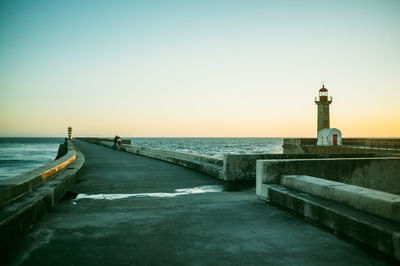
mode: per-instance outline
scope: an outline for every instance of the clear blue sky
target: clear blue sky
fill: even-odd
[[[331,126],[342,130],[344,137],[355,136],[400,137],[400,1],[167,1],[0,1],[0,136],[65,136],[67,126],[71,125],[78,136],[110,136],[118,133],[127,136],[305,136],[312,137],[316,135],[316,106],[313,101],[323,80],[334,99],[331,108]]]

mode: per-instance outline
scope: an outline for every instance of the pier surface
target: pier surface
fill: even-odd
[[[175,165],[75,140],[74,142],[86,158],[86,166],[76,185],[71,190],[79,195],[64,200],[57,205],[55,209],[34,226],[31,231],[19,244],[14,254],[8,254],[10,263],[24,265],[389,265],[391,261],[377,252],[338,237],[285,210],[260,200],[256,197],[254,186],[230,185],[201,173]]]

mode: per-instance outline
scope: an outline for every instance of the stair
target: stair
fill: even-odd
[[[268,191],[268,197],[271,202],[281,205],[291,210],[331,229],[340,234],[348,236],[360,242],[377,249],[386,254],[394,257],[400,261],[400,224],[395,222],[351,207],[341,203],[326,199],[306,193],[281,185],[273,185],[269,184],[267,187]]]

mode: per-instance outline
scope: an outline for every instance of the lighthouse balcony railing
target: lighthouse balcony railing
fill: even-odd
[[[324,98],[323,99],[322,101],[331,102],[332,102],[333,99],[332,96],[326,96],[328,97],[324,99]],[[321,100],[321,96],[316,96],[315,97],[315,102],[317,102],[321,101]],[[323,96],[322,96],[322,97],[325,97]]]
[[[361,149],[374,151],[375,150],[385,150],[389,152],[400,152],[400,138],[391,139],[389,138],[382,138],[380,139],[376,138],[343,138],[343,147],[346,148]]]

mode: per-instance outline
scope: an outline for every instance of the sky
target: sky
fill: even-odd
[[[63,1],[38,1],[0,0],[0,136],[66,136],[68,126],[72,126],[74,136],[112,136],[116,134],[133,137],[315,137],[317,133],[317,107],[314,102],[323,81],[333,99],[330,109],[332,127],[340,128],[344,137],[400,137],[400,0],[324,1],[213,0],[191,1],[101,1],[77,0]]]

